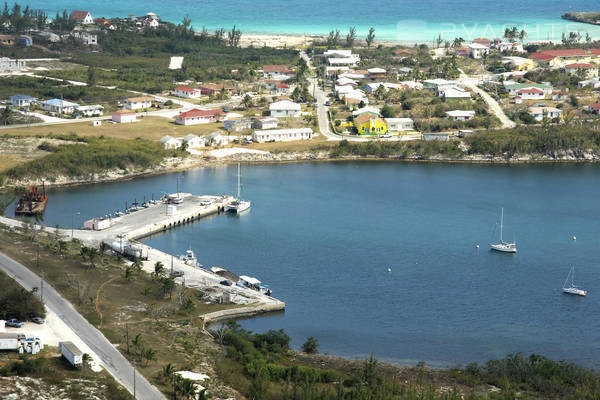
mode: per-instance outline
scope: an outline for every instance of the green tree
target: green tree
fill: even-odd
[[[367,47],[369,50],[374,41],[375,37],[375,29],[372,27],[370,28],[365,40],[367,45]]]
[[[89,65],[87,72],[87,82],[88,86],[92,87],[96,85],[96,72],[94,67],[90,66]]]
[[[0,124],[5,125],[10,125],[12,122],[12,114],[9,106],[5,106],[5,107],[1,115],[0,116]]]
[[[396,112],[391,106],[386,104],[382,107],[381,112],[382,117],[387,118],[393,118],[396,116]]]
[[[252,98],[250,95],[246,94],[242,100],[242,106],[246,109],[250,108],[254,105],[253,102]]]
[[[308,354],[313,354],[317,353],[319,345],[318,340],[313,337],[308,337],[306,341],[302,346],[303,353],[304,352]]]
[[[356,29],[354,26],[349,28],[349,32],[346,37],[346,46],[352,49],[354,45],[356,38]]]
[[[165,272],[165,268],[163,263],[159,261],[157,261],[154,265],[154,275],[157,279],[158,278],[162,277]]]

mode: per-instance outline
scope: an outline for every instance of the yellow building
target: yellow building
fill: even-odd
[[[387,126],[385,122],[382,118],[377,115],[367,112],[354,117],[354,124],[359,134],[363,135],[382,134],[387,133]]]

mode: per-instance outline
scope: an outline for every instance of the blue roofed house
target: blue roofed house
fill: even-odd
[[[40,102],[40,108],[45,111],[52,113],[59,114],[72,114],[79,105],[79,104],[55,98],[50,100]]]
[[[21,94],[18,94],[10,96],[11,105],[17,107],[27,107],[36,102],[37,98],[27,95]]]

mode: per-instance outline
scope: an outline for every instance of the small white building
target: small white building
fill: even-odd
[[[95,105],[89,105],[79,106],[75,108],[75,113],[81,116],[87,117],[102,116],[104,111],[104,107],[101,105],[97,104]]]
[[[578,82],[578,88],[581,88],[590,87],[594,89],[600,88],[600,79],[598,78],[594,78],[585,80]]]
[[[269,108],[271,116],[279,118],[282,117],[299,117],[300,115],[301,108],[300,104],[295,103],[289,100],[283,100],[270,104]]]
[[[123,101],[123,108],[131,110],[144,109],[151,108],[154,98],[147,96],[139,97],[128,98]]]
[[[440,92],[440,96],[447,100],[451,100],[454,99],[458,100],[463,99],[470,99],[471,97],[471,93],[466,90],[460,87],[454,86],[449,88],[448,88]]]
[[[277,128],[278,124],[278,119],[273,117],[264,117],[260,118],[257,118],[253,119],[252,124],[252,128],[261,130],[268,129],[272,129]]]
[[[352,79],[347,78],[345,77],[341,77],[343,78],[338,78],[336,81],[336,86],[345,86],[349,85],[356,86],[358,85],[358,82]]]
[[[166,148],[164,149],[175,149],[180,148],[182,144],[182,140],[181,139],[177,139],[171,136],[167,135],[163,137],[158,141]]]
[[[93,24],[94,22],[93,18],[90,12],[86,11],[77,10],[73,10],[71,13],[69,18],[77,23],[82,24]]]
[[[0,71],[16,71],[24,69],[26,66],[26,62],[22,60],[16,59],[11,59],[7,57],[0,57]]]
[[[111,120],[118,123],[129,123],[136,122],[136,113],[132,111],[128,110],[117,110],[111,114]]]
[[[193,88],[186,86],[179,86],[174,89],[174,95],[178,97],[185,98],[197,98],[201,96],[201,91],[198,89]]]
[[[45,111],[52,113],[59,114],[72,114],[75,110],[75,108],[79,106],[79,104],[55,98],[50,100],[40,102],[40,108]]]
[[[529,107],[529,113],[534,117],[536,121],[543,121],[544,118],[553,119],[560,118],[562,112],[560,109],[553,107]]]
[[[489,52],[489,47],[484,45],[483,44],[474,42],[469,44],[468,47],[469,52],[470,56],[476,59],[481,58],[484,54],[488,54]]]
[[[464,121],[472,119],[475,117],[475,111],[469,110],[454,110],[450,111],[447,111],[446,114],[447,118],[454,120]]]
[[[529,88],[523,89],[517,91],[517,96],[518,96],[523,100],[539,100],[544,99],[545,95],[545,93],[543,90],[533,87]]]
[[[79,40],[85,45],[97,45],[98,43],[97,34],[88,32],[80,31],[82,32],[77,32],[73,33],[73,37],[74,37]]]
[[[372,94],[381,86],[383,86],[386,92],[390,90],[395,90],[402,89],[402,84],[383,82],[375,82],[373,83],[369,83],[365,85],[365,90],[366,88],[367,93]]]
[[[278,142],[285,141],[304,140],[308,140],[312,138],[313,134],[312,129],[308,128],[298,128],[294,129],[281,129],[261,130],[257,130],[253,132],[252,137],[254,141],[259,142],[266,142],[273,141]]]
[[[27,107],[36,102],[37,99],[34,97],[22,94],[16,94],[18,95],[14,95],[10,96],[11,105],[17,107]]]
[[[217,146],[227,145],[228,143],[228,138],[217,131],[210,134],[206,136],[205,141],[206,145]]]
[[[205,146],[205,138],[192,134],[189,134],[183,138],[183,142],[187,145],[188,149],[203,147]]]
[[[405,131],[409,131],[414,130],[414,121],[410,118],[385,118],[385,123],[386,121],[388,131],[400,132]]]

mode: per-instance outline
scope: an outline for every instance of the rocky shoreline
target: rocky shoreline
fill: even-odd
[[[544,154],[531,154],[498,156],[477,154],[454,157],[440,155],[428,156],[417,156],[391,155],[387,157],[371,156],[332,156],[329,150],[312,151],[272,152],[262,154],[242,153],[220,158],[203,155],[192,156],[185,158],[169,158],[156,167],[133,171],[111,170],[87,176],[75,177],[60,176],[45,180],[46,186],[67,186],[128,180],[140,177],[183,171],[196,168],[207,167],[237,163],[283,163],[306,162],[373,161],[406,162],[468,163],[487,164],[565,163],[593,163],[600,162],[600,153],[591,151],[573,150],[555,152]],[[24,187],[41,184],[41,179],[29,179],[18,181],[9,182],[2,188]]]
[[[560,17],[563,19],[570,20],[572,21],[596,25],[600,25],[600,12],[567,12]]]

